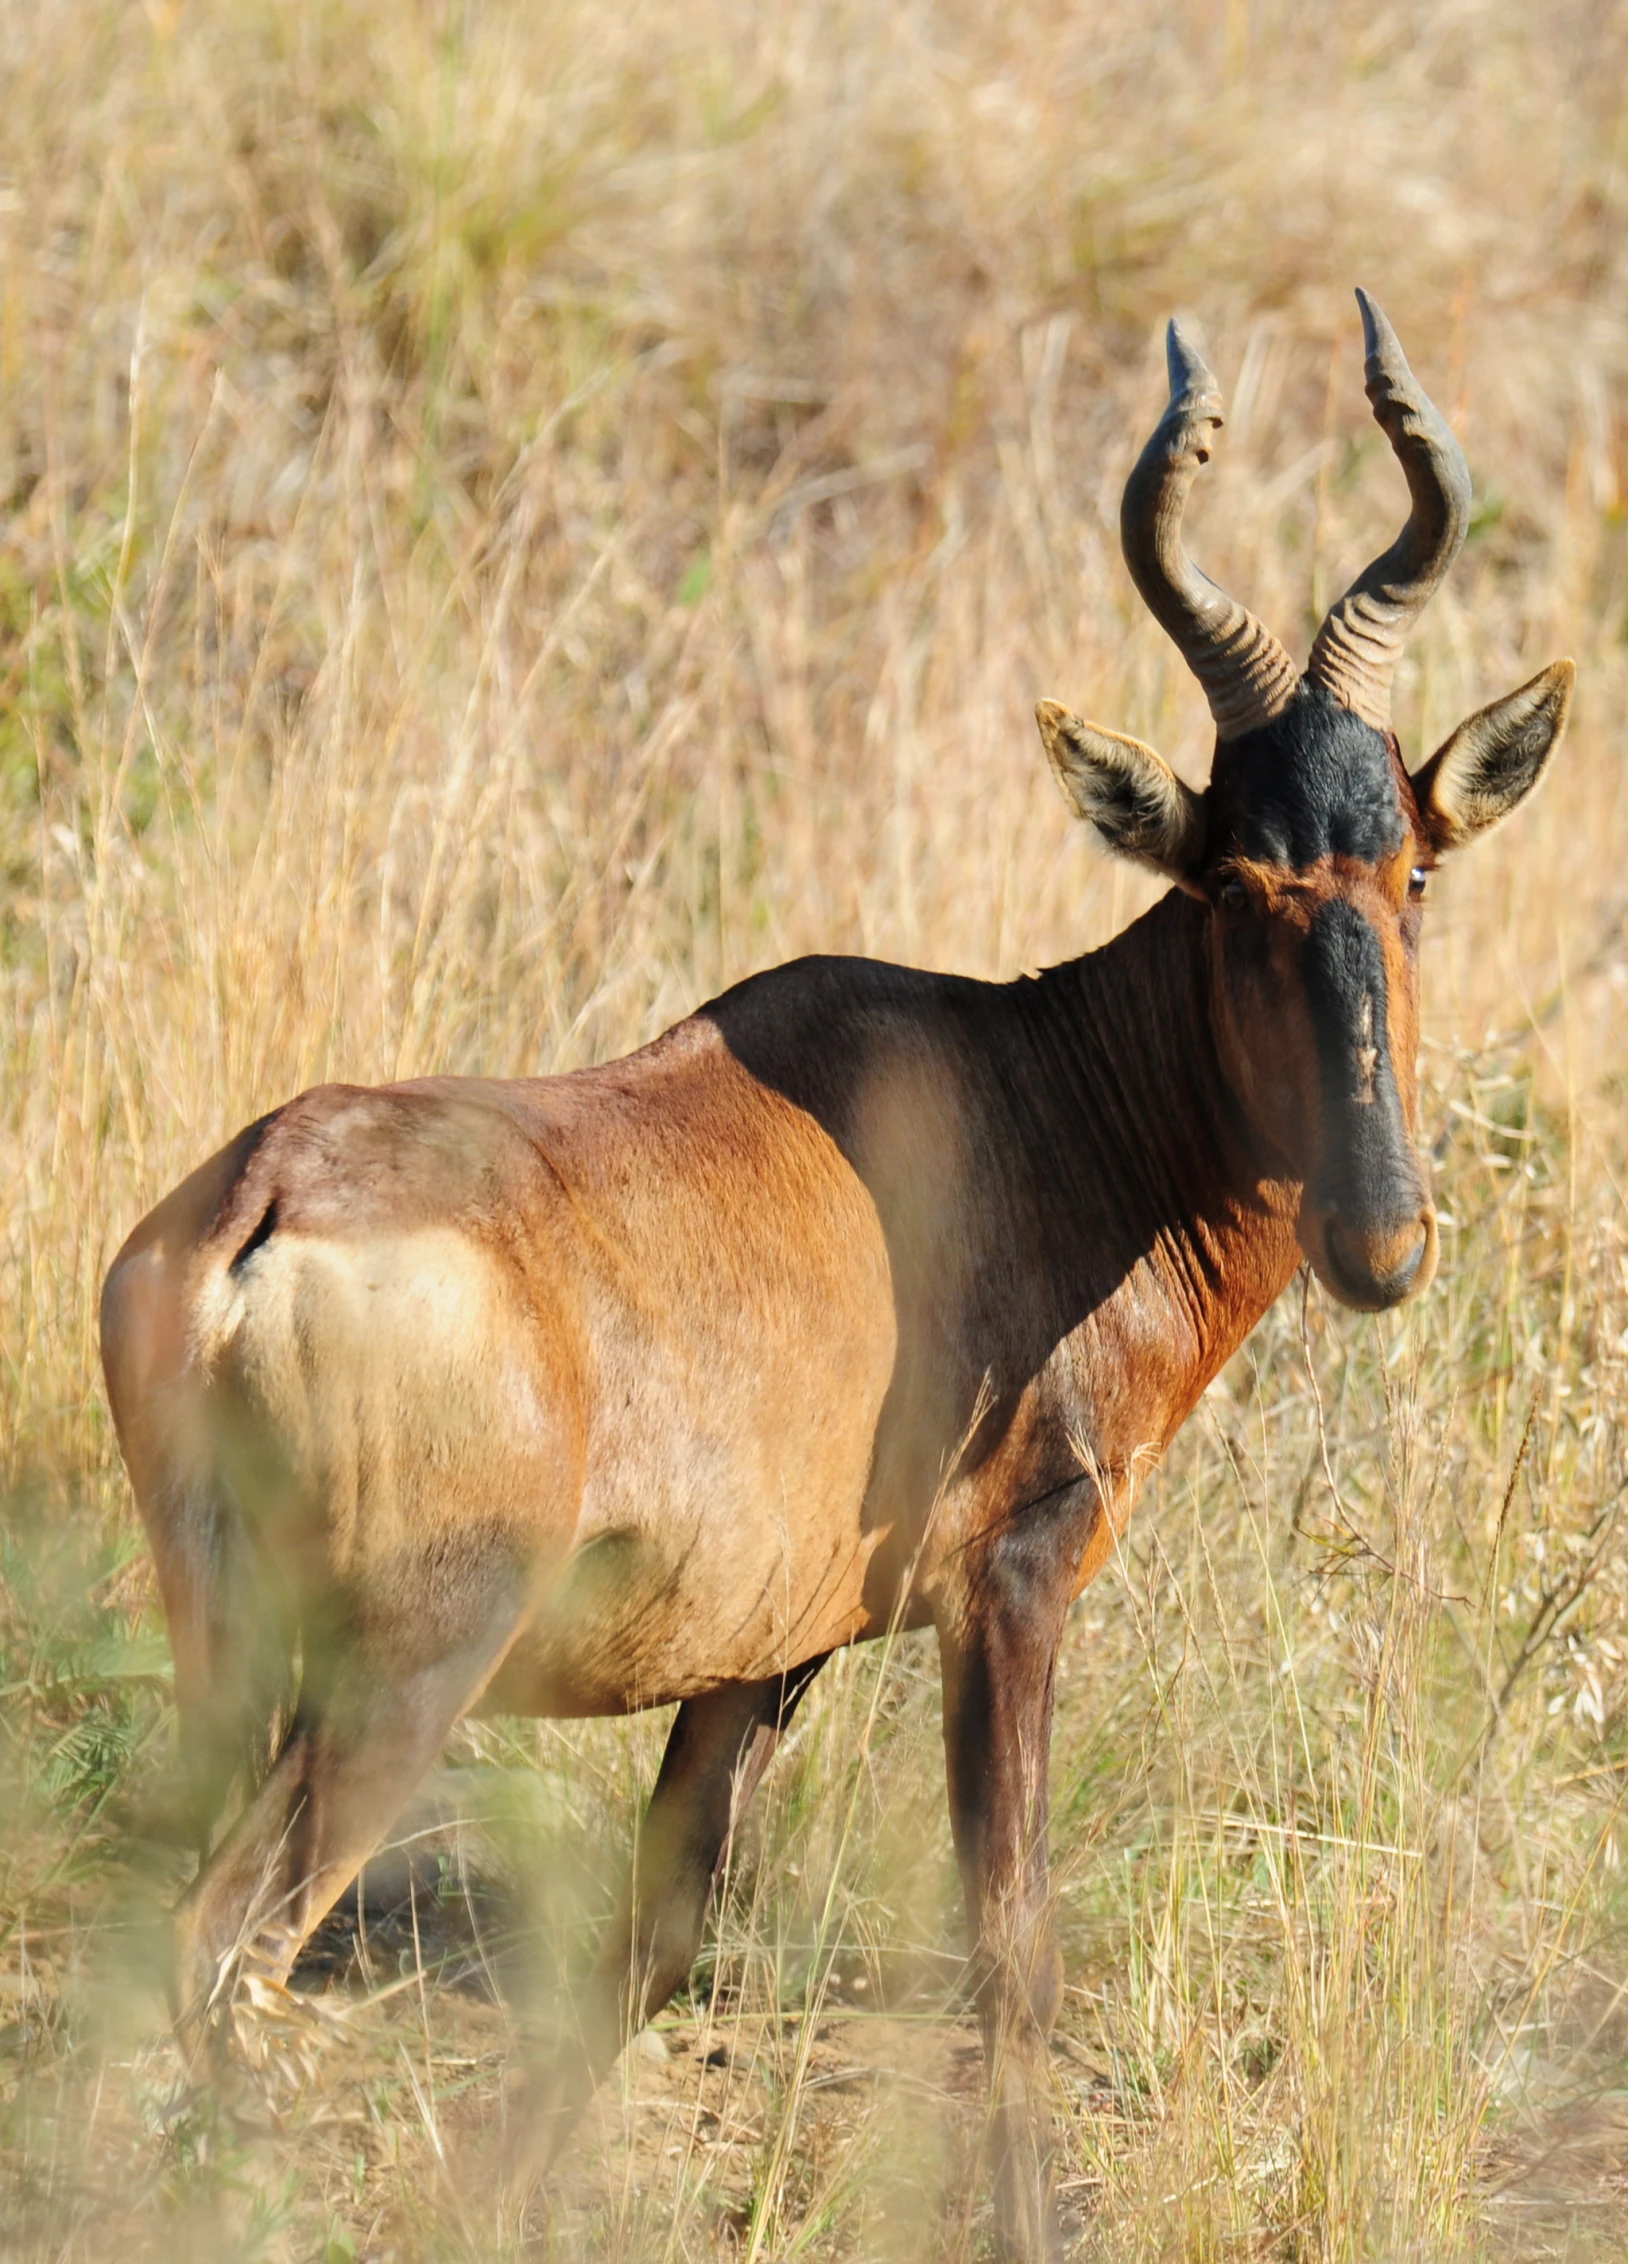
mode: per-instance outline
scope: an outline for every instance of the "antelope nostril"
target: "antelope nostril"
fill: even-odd
[[[1402,1300],[1416,1281],[1430,1244],[1429,1226],[1417,1219],[1402,1231],[1385,1234],[1352,1233],[1334,1220],[1330,1220],[1325,1231],[1329,1251],[1337,1270],[1354,1284],[1368,1285],[1388,1302]]]

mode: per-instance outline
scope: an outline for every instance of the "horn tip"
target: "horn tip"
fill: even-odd
[[[1171,397],[1193,389],[1211,389],[1215,383],[1206,359],[1201,334],[1191,317],[1173,316],[1168,322],[1166,334],[1166,355]]]
[[[1376,299],[1364,287],[1357,286],[1355,291],[1363,326],[1365,359],[1370,363],[1377,361],[1405,363],[1395,331]]]

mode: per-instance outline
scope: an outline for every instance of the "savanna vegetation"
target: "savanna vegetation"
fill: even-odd
[[[1232,412],[1189,522],[1195,552],[1300,651],[1324,606],[1401,521],[1402,485],[1363,401],[1353,282],[1378,292],[1476,472],[1474,532],[1398,683],[1403,744],[1423,755],[1463,713],[1569,649],[1581,669],[1572,733],[1535,805],[1431,886],[1424,1113],[1444,1211],[1442,1278],[1417,1308],[1367,1321],[1296,1285],[1201,1407],[1069,1631],[1052,1786],[1067,1995],[1054,2062],[1059,2195],[1072,2249],[1089,2260],[1613,2256],[1628,2242],[1628,1215],[1628,650],[1628,8],[1603,0],[1010,2],[227,0],[10,0],[0,28],[0,2258],[973,2259],[987,2242],[976,2040],[965,1997],[930,1638],[846,1656],[821,1677],[738,1849],[694,1986],[629,2053],[549,2199],[500,2224],[488,2166],[514,2037],[586,1951],[627,1855],[664,1721],[469,1728],[289,2000],[244,2005],[236,2086],[188,2097],[164,2026],[162,1913],[181,1888],[166,1642],[97,1375],[95,1309],[104,1266],[140,1212],[240,1123],[318,1078],[563,1069],[634,1047],[736,976],[806,949],[862,951],[1001,977],[1088,949],[1145,903],[1151,884],[1099,857],[1048,779],[1030,712],[1049,693],[1203,774],[1209,729],[1197,687],[1133,597],[1116,548],[1119,486],[1162,400],[1162,318],[1198,314]]]

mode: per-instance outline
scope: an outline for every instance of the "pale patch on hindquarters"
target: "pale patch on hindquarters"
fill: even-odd
[[[308,1576],[353,1579],[367,1567],[434,1549],[439,1534],[473,1521],[511,1528],[529,1555],[564,1548],[570,1535],[569,1480],[578,1456],[550,1378],[541,1332],[508,1285],[501,1262],[457,1229],[428,1226],[353,1241],[279,1230],[195,1304],[195,1340],[220,1385],[220,1445],[241,1508],[275,1553],[286,1543]]]

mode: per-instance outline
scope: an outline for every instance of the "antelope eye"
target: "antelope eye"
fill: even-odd
[[[1426,893],[1428,875],[1425,868],[1416,866],[1410,871],[1408,892],[1411,901],[1420,901]]]
[[[1247,902],[1247,892],[1243,883],[1235,878],[1228,878],[1222,882],[1218,893],[1220,902],[1231,909],[1241,908]]]

